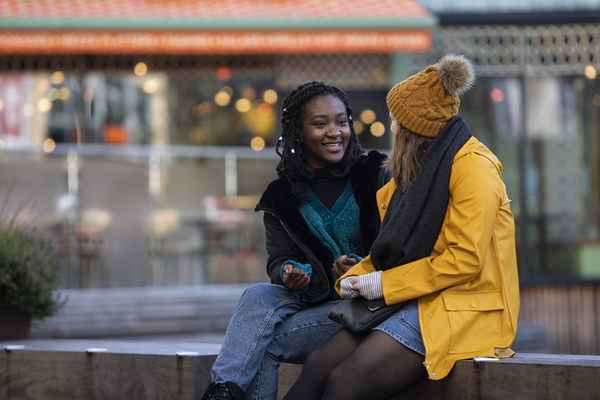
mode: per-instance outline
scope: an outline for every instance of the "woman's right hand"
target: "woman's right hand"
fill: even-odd
[[[307,273],[303,270],[298,268],[294,268],[292,264],[286,264],[284,267],[284,281],[287,287],[295,291],[302,291],[308,286],[310,282],[310,278]]]
[[[345,255],[341,255],[334,263],[332,266],[333,267],[333,271],[336,277],[341,277],[345,273],[353,266],[357,264],[357,258],[350,258]]]

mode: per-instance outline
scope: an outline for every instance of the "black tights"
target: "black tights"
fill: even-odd
[[[372,331],[365,335],[357,335],[344,328],[337,332],[323,345],[307,357],[300,375],[283,400],[317,400],[388,399],[397,395],[414,383],[425,371],[423,365],[424,357],[401,344],[382,331]]]

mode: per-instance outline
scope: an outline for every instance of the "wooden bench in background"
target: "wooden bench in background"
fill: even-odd
[[[0,342],[0,399],[12,400],[115,399],[199,399],[210,378],[210,371],[220,346],[191,343],[170,344],[163,343],[56,339]],[[398,399],[490,400],[495,399],[527,400],[582,399],[598,398],[600,391],[600,356],[581,356],[534,354],[524,353],[508,359],[476,362],[472,360],[459,361],[449,376],[441,381],[431,381],[425,376]],[[280,398],[299,374],[300,365],[282,364],[280,376]]]
[[[108,288],[73,290],[62,290],[61,294],[69,299],[64,309],[41,327],[32,331],[32,338],[94,338],[116,336],[152,335],[192,332],[224,332],[238,303],[240,297],[249,284],[211,285],[156,287]]]

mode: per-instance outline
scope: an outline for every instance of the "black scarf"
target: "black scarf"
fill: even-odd
[[[387,270],[429,256],[438,237],[446,214],[449,198],[449,184],[452,166],[455,155],[471,137],[470,129],[460,115],[456,115],[446,125],[434,140],[420,161],[421,172],[410,187],[404,193],[397,187],[391,198],[378,236],[371,249],[371,260],[376,270]]]

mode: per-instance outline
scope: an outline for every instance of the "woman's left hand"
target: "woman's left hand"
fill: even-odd
[[[355,276],[350,276],[341,280],[340,285],[340,295],[347,299],[352,299],[360,296],[359,291],[354,286],[358,287],[358,278]]]

